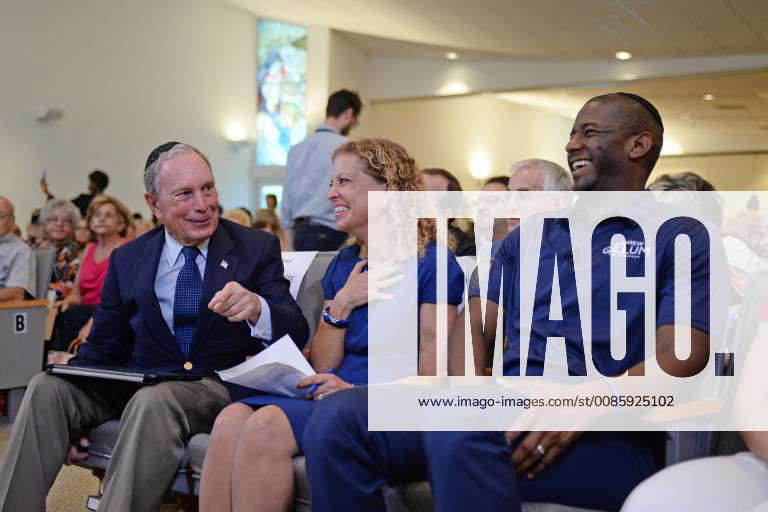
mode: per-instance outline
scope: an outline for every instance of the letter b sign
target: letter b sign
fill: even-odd
[[[27,315],[24,311],[19,313],[14,313],[13,318],[13,334],[23,334],[27,332]]]

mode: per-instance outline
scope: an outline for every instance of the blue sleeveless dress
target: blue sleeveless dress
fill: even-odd
[[[356,386],[365,386],[368,381],[367,369],[368,361],[368,306],[366,304],[354,309],[350,316],[350,324],[346,331],[344,339],[344,357],[335,374],[341,379]],[[279,396],[267,394],[255,394],[237,401],[251,406],[255,409],[268,405],[273,405],[281,408],[288,418],[300,452],[302,451],[302,441],[304,430],[316,404],[314,400]],[[325,300],[332,300],[346,282],[354,267],[362,259],[358,257],[359,245],[344,247],[331,262],[322,280],[322,284]],[[436,303],[436,251],[434,243],[427,247],[424,257],[420,258],[418,268],[418,303]],[[453,254],[448,252],[448,267],[447,300],[449,304],[458,305],[462,300],[464,282],[463,273]]]

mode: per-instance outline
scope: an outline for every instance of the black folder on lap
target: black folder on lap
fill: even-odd
[[[139,384],[153,384],[166,381],[196,381],[201,380],[202,376],[183,373],[145,371],[128,368],[82,366],[55,364],[47,365],[47,373],[54,375],[65,376],[72,376],[99,379],[114,380],[126,382],[133,382]]]

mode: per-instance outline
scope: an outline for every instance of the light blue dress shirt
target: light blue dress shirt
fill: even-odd
[[[162,315],[172,334],[173,332],[173,314],[176,283],[178,275],[185,262],[181,251],[183,246],[165,231],[165,242],[159,262],[154,289],[158,300]],[[252,337],[268,340],[272,339],[271,313],[268,304],[261,296],[257,295],[261,305],[261,313],[259,319],[255,325],[246,320],[250,328]],[[201,277],[204,280],[207,257],[209,238],[198,245],[199,252],[196,261]],[[202,308],[208,305],[201,305]]]
[[[335,230],[336,226],[334,207],[327,197],[332,171],[331,156],[337,148],[348,140],[329,125],[321,124],[314,133],[290,149],[287,158],[281,206],[281,224],[284,229],[293,229],[296,218],[307,217],[313,222]]]

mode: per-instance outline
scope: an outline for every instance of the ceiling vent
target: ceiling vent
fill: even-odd
[[[747,106],[746,105],[738,104],[719,104],[715,105],[716,109],[725,111],[729,111],[746,110]]]

